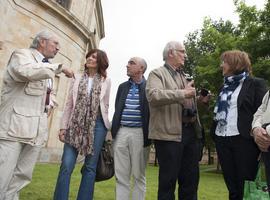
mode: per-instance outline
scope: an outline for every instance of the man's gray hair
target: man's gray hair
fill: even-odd
[[[32,48],[37,49],[39,45],[40,40],[43,39],[49,39],[56,36],[54,33],[47,30],[42,30],[44,31],[39,32],[35,37],[33,40],[31,46],[30,44],[30,48]]]
[[[163,51],[163,60],[166,61],[168,57],[168,54],[170,50],[174,50],[178,48],[176,47],[183,47],[183,45],[179,42],[175,41],[171,41],[167,43]]]

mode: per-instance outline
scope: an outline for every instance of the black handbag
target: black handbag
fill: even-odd
[[[100,153],[98,162],[96,170],[96,182],[107,180],[113,177],[114,175],[114,164],[113,153],[112,142],[110,141],[104,141],[104,143]]]

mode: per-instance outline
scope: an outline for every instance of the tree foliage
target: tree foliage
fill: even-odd
[[[235,25],[230,21],[224,21],[223,19],[213,20],[210,18],[205,18],[202,28],[188,34],[184,43],[187,51],[188,58],[186,67],[188,72],[193,74],[197,88],[208,88],[214,95],[210,109],[213,108],[217,93],[223,82],[223,79],[220,68],[220,56],[224,51],[237,49],[247,52],[251,58],[252,64],[253,75],[262,78],[269,82],[270,68],[270,0],[267,0],[263,9],[259,10],[254,6],[250,6],[246,5],[244,0],[233,0],[239,17],[239,24]],[[212,117],[208,114],[213,112],[210,110],[202,115],[206,132],[208,132]]]

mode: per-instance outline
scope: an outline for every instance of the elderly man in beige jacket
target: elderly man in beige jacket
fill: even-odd
[[[3,48],[3,43],[4,42],[0,41],[0,50],[4,49]]]
[[[175,41],[170,41],[165,47],[163,53],[164,66],[158,68],[151,71],[148,77],[146,88],[146,96],[148,100],[150,112],[149,133],[149,138],[154,140],[155,147],[159,165],[159,173],[158,200],[170,200],[175,199],[174,193],[177,181],[179,185],[178,199],[189,200],[197,200],[197,193],[199,177],[199,159],[200,145],[199,141],[200,133],[195,127],[200,126],[196,104],[194,82],[188,79],[186,74],[183,71],[186,54],[184,46],[180,43]]]
[[[19,191],[31,181],[33,170],[39,153],[41,148],[46,142],[48,133],[47,126],[47,121],[48,111],[53,104],[45,101],[49,99],[52,81],[55,75],[62,72],[68,77],[73,77],[73,71],[63,67],[61,63],[52,64],[48,62],[48,59],[53,58],[59,50],[59,45],[57,37],[49,31],[45,30],[37,34],[32,43],[30,49],[22,49],[14,51],[10,58],[3,78],[3,82],[1,94],[0,115],[0,200],[14,200],[19,199]]]

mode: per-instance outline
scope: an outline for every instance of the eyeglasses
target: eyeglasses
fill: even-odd
[[[54,44],[58,49],[60,49],[60,45],[58,41],[54,39],[43,39],[49,42]]]
[[[138,63],[134,62],[136,61],[130,60],[129,59],[128,64],[132,65],[136,65]]]
[[[186,52],[184,49],[180,50],[181,49],[174,49],[175,51],[185,54]]]

